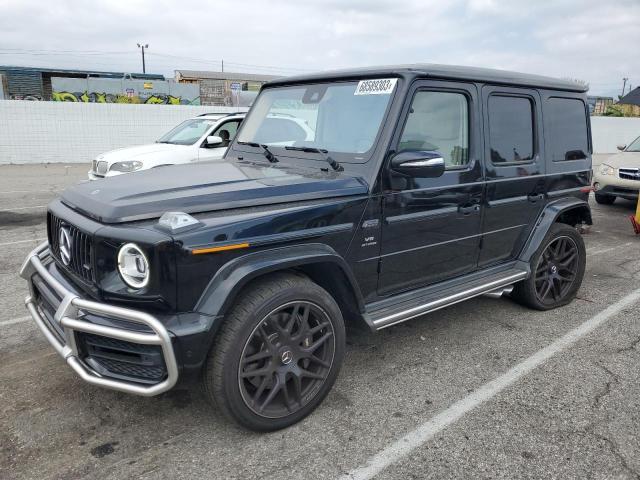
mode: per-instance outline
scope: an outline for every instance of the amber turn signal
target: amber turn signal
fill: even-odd
[[[215,247],[204,248],[194,249],[190,252],[195,255],[213,253],[225,251],[232,250],[247,248],[251,245],[248,243],[241,243],[237,244],[233,244]]]

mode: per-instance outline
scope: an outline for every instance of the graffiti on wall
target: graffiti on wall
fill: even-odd
[[[199,89],[197,85],[185,84],[179,84],[173,81],[147,81],[131,79],[115,79],[93,78],[85,79],[52,77],[52,101],[64,102],[103,103],[136,104],[189,105],[200,105]]]
[[[199,97],[189,100],[177,96],[161,94],[152,94],[144,98],[136,95],[114,94],[103,92],[74,92],[63,91],[52,93],[52,100],[60,102],[106,103],[135,104],[154,104],[177,105],[199,105]]]

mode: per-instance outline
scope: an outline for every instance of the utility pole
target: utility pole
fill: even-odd
[[[224,72],[224,61],[222,58],[221,63],[221,72]]]
[[[623,85],[621,98],[625,93],[626,83],[629,79],[626,77],[624,77],[623,80]]]
[[[146,44],[142,44],[138,43],[137,46],[141,49],[142,59],[142,63],[143,73],[146,73],[145,56],[145,49],[148,49],[150,45]]]

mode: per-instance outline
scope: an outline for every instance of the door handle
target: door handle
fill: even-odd
[[[534,203],[535,203],[544,199],[544,194],[542,193],[538,193],[540,194],[531,194],[527,196],[529,202]]]
[[[478,204],[472,204],[474,205],[459,206],[458,211],[464,215],[468,215],[480,211],[480,205]]]

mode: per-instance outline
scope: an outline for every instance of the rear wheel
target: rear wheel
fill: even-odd
[[[248,291],[239,298],[218,335],[204,371],[205,390],[211,400],[227,415],[247,428],[263,431],[280,429],[299,421],[314,410],[329,392],[338,374],[344,353],[345,331],[341,312],[337,304],[327,292],[306,277],[293,274],[277,274],[249,286]]]
[[[598,204],[610,205],[613,204],[616,198],[615,196],[603,194],[595,193],[595,199]]]
[[[565,224],[557,223],[552,226],[537,252],[531,260],[531,277],[515,285],[512,296],[515,300],[532,308],[540,310],[546,310],[554,308],[570,303],[575,297],[580,287],[584,275],[586,260],[586,252],[583,239],[575,228]]]

